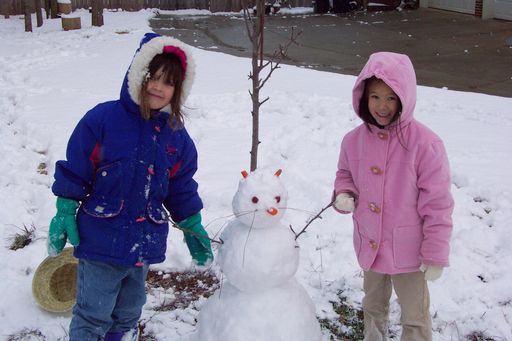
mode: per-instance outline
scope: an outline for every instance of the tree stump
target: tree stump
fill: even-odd
[[[62,1],[58,1],[58,9],[59,13],[64,14],[70,14],[72,10],[71,2],[60,0]]]
[[[70,30],[81,29],[81,21],[80,17],[72,17],[64,16],[61,18],[62,22],[62,28],[66,31]]]

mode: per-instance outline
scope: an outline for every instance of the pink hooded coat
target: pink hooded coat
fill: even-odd
[[[418,271],[421,263],[446,267],[449,263],[449,245],[452,228],[451,217],[454,205],[450,190],[451,183],[448,159],[441,139],[428,128],[414,119],[413,114],[416,102],[416,76],[410,59],[405,55],[386,52],[372,54],[359,76],[353,90],[353,108],[359,116],[359,104],[364,92],[365,80],[374,76],[384,81],[401,98],[402,112],[399,120],[382,129],[371,124],[371,130],[364,124],[347,133],[342,142],[335,184],[335,193],[348,192],[354,194],[356,205],[353,218],[354,225],[353,242],[359,265],[366,271],[371,270],[379,273],[394,274]]]

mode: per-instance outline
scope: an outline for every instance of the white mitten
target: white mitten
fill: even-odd
[[[341,193],[336,196],[336,198],[334,204],[335,208],[339,210],[340,211],[349,212],[353,212],[355,208],[354,199],[349,193]]]
[[[424,272],[425,276],[425,280],[430,281],[434,281],[440,278],[443,272],[443,267],[432,265],[426,265],[422,263],[420,267],[420,271]]]

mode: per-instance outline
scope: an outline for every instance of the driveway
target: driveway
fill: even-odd
[[[298,44],[290,47],[285,63],[310,68],[353,75],[357,75],[372,52],[385,50],[409,54],[415,66],[419,85],[446,87],[453,90],[477,92],[508,97],[512,97],[512,33],[512,22],[492,19],[484,20],[470,15],[432,9],[421,8],[417,10],[357,13],[339,15],[295,14],[272,15],[265,18],[265,54],[270,55],[290,37],[291,29],[302,32],[298,38]],[[183,16],[167,14],[160,14],[149,22],[154,31],[161,34],[174,36],[193,46],[250,58],[250,46],[243,17],[237,14],[227,15],[193,15]]]

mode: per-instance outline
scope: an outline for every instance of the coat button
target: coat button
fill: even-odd
[[[369,208],[372,212],[376,213],[380,213],[381,211],[381,210],[376,204],[372,203],[369,204]]]
[[[369,241],[370,247],[374,250],[376,250],[378,247],[378,243],[373,240],[371,240]]]
[[[384,140],[388,139],[388,135],[387,133],[379,132],[378,135],[379,138]]]
[[[376,166],[372,166],[370,169],[373,174],[377,175],[381,175],[383,172],[380,168]]]
[[[107,174],[107,171],[102,171],[101,175],[104,176],[108,175]]]

